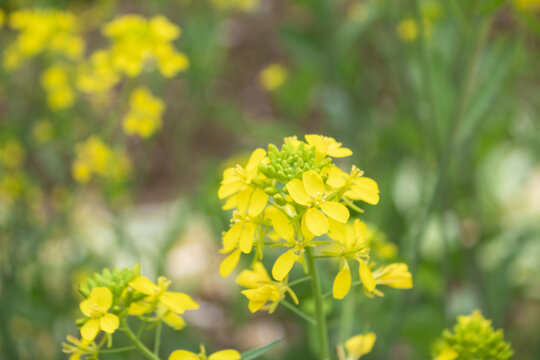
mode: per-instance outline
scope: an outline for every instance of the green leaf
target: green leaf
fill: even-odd
[[[283,339],[279,339],[269,344],[259,348],[248,351],[242,354],[241,355],[241,359],[244,360],[248,360],[255,359],[260,356],[269,351],[278,345],[282,340]]]

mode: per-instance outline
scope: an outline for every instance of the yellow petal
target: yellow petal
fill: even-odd
[[[246,188],[246,189],[239,191],[237,195],[237,204],[238,210],[241,214],[245,213],[249,205],[249,201],[251,196],[252,190],[251,188]]]
[[[376,205],[379,201],[379,191],[377,183],[373,180],[369,178],[365,177],[356,178],[351,186],[350,190],[345,193],[346,196],[354,200],[361,200],[373,205]]]
[[[149,311],[150,309],[150,305],[145,302],[135,302],[131,303],[128,310],[128,314],[131,315],[141,315]]]
[[[257,172],[259,163],[263,160],[266,155],[266,151],[265,150],[261,148],[257,148],[251,155],[249,160],[246,166],[246,171],[249,178],[254,178]]]
[[[339,188],[345,185],[346,183],[345,179],[346,179],[348,175],[340,169],[335,166],[332,166],[327,172],[328,176],[325,184],[333,188]]]
[[[262,284],[266,283],[271,281],[271,280],[264,266],[261,262],[257,262],[253,267],[253,270],[244,270],[238,275],[236,279],[236,283],[244,287],[249,288],[256,288]]]
[[[288,274],[292,268],[294,264],[295,260],[295,251],[296,250],[292,249],[280,255],[274,264],[272,270],[272,275],[276,281],[282,281]]]
[[[159,287],[147,278],[143,276],[139,276],[130,282],[129,285],[131,287],[135,290],[141,293],[148,295],[153,295],[157,294],[160,290]]]
[[[271,211],[269,216],[271,220],[273,226],[276,231],[280,237],[288,241],[294,241],[294,228],[290,222],[289,217],[285,213],[278,209],[274,207],[270,208],[276,210]]]
[[[253,246],[253,242],[257,226],[256,224],[250,223],[249,222],[245,224],[239,240],[239,246],[242,251],[243,252],[247,254],[251,252]]]
[[[336,276],[334,280],[333,287],[333,297],[337,299],[343,299],[348,293],[350,289],[351,285],[351,275],[348,263],[345,260],[344,265]]]
[[[376,340],[376,335],[371,332],[364,335],[360,334],[352,337],[346,341],[345,346],[347,350],[349,356],[354,358],[358,358],[370,352],[371,351]]]
[[[323,194],[325,190],[324,183],[320,175],[313,170],[309,170],[302,174],[303,184],[305,189],[308,194],[314,196]]]
[[[241,223],[236,223],[224,234],[223,239],[223,252],[229,252],[236,248],[243,230],[243,224]]]
[[[229,255],[221,262],[219,271],[221,276],[224,277],[228,276],[234,269],[237,265],[239,261],[241,252],[239,248],[237,250],[233,252]]]
[[[305,242],[309,241],[313,239],[315,235],[309,230],[306,224],[306,218],[307,217],[303,216],[301,222],[301,228],[304,239]]]
[[[332,201],[325,201],[320,204],[320,207],[325,214],[331,218],[337,221],[342,223],[346,223],[349,217],[349,212],[346,206],[338,202]]]
[[[412,275],[408,270],[408,266],[404,263],[395,263],[387,266],[382,270],[380,276],[376,276],[378,284],[382,284],[388,286],[400,289],[408,289],[413,287],[412,279]]]
[[[286,187],[289,193],[295,202],[301,205],[307,206],[310,202],[310,197],[304,187],[304,183],[298,179],[294,179],[287,183]]]
[[[453,349],[449,347],[445,347],[434,360],[454,360],[458,358],[459,354]]]
[[[363,261],[359,261],[359,275],[364,287],[367,291],[372,292],[376,285],[376,281],[373,275],[366,262]]]
[[[324,214],[315,208],[309,208],[304,215],[306,223],[307,228],[316,236],[320,236],[328,232],[329,224],[328,220]]]
[[[235,350],[229,349],[225,350],[223,350],[216,352],[209,356],[208,360],[240,360],[241,356],[239,352]]]
[[[328,153],[327,153],[329,156],[338,158],[351,156],[352,155],[352,151],[350,149],[341,147],[337,147],[339,148],[329,148]]]
[[[184,350],[176,350],[171,353],[171,354],[168,359],[169,360],[199,360],[199,358],[197,354]]]
[[[113,314],[108,313],[106,314],[100,318],[100,328],[104,331],[108,333],[112,333],[118,328],[119,324],[119,319],[117,316]]]
[[[106,311],[112,306],[113,296],[111,290],[105,287],[95,287],[92,291],[88,299],[94,303],[98,307],[100,311]]]
[[[84,315],[88,317],[92,317],[93,316],[94,308],[94,304],[92,300],[90,299],[86,299],[81,302],[79,306],[81,311]]]
[[[263,211],[267,204],[268,200],[268,195],[261,189],[257,189],[252,193],[249,205],[248,215],[251,217],[254,217],[258,215]]]
[[[236,180],[231,182],[222,183],[219,189],[218,190],[218,195],[219,199],[224,199],[238,192],[242,186],[244,184],[240,181]]]
[[[81,326],[80,332],[83,339],[91,341],[94,340],[98,333],[100,329],[100,323],[99,319],[95,318],[88,320],[82,327]]]
[[[167,307],[171,311],[178,314],[182,314],[186,310],[196,309],[200,306],[188,295],[183,293],[177,292],[165,292],[160,298],[161,303]]]
[[[164,316],[163,317],[163,321],[170,327],[176,330],[180,330],[184,328],[186,324],[182,317],[171,312],[166,312],[168,313]]]
[[[344,244],[346,243],[346,224],[337,221],[331,218],[328,218],[329,222],[329,229],[328,234],[331,239],[335,240]]]

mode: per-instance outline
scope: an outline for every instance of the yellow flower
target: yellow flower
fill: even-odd
[[[47,99],[49,107],[54,110],[66,109],[73,105],[75,99],[75,95],[69,82],[67,70],[64,66],[54,65],[44,71],[41,78],[42,85],[48,94]]]
[[[248,307],[251,312],[255,312],[261,309],[265,309],[272,313],[278,305],[280,300],[284,298],[286,291],[297,305],[298,299],[292,290],[283,282],[276,282],[271,280],[262,263],[258,262],[253,266],[253,270],[243,270],[236,279],[236,283],[249,289],[241,292],[249,299]]]
[[[77,60],[82,56],[84,49],[84,42],[79,34],[79,30],[77,25],[77,21],[74,15],[67,12],[52,10],[20,10],[11,14],[9,18],[9,24],[12,29],[21,31],[16,40],[6,50],[4,54],[4,65],[9,70],[16,69],[24,61],[44,52],[48,53],[54,56],[62,56],[72,60]]]
[[[186,293],[166,291],[172,282],[164,277],[159,277],[157,285],[145,277],[139,276],[130,282],[128,285],[136,291],[146,295],[142,300],[132,303],[127,311],[131,315],[140,315],[156,311],[157,319],[162,320],[167,324],[173,328],[179,330],[185,326],[184,320],[179,316],[187,310],[197,309],[200,306]]]
[[[365,334],[360,334],[352,337],[345,342],[345,347],[347,350],[348,355],[346,359],[349,360],[356,360],[364,355],[369,353],[372,349],[376,340],[376,335],[372,332]]]
[[[349,217],[349,211],[345,206],[337,201],[331,200],[331,193],[327,192],[323,180],[319,174],[312,170],[302,173],[302,180],[294,179],[287,183],[286,188],[293,199],[297,204],[308,207],[303,215],[302,219],[305,223],[308,230],[316,236],[320,236],[328,232],[329,226],[329,222],[327,216],[341,223],[346,223]]]
[[[240,360],[241,356],[239,352],[235,350],[231,349],[223,350],[216,352],[206,357],[206,352],[203,346],[201,344],[201,352],[198,354],[185,350],[176,350],[172,352],[168,359],[169,360]]]
[[[540,0],[514,0],[515,5],[520,9],[525,11],[529,11],[533,12],[538,11],[540,10]]]
[[[44,144],[49,142],[51,139],[53,135],[53,127],[50,121],[45,120],[41,120],[37,122],[36,123],[32,130],[32,135],[35,140],[40,144]]]
[[[102,330],[108,333],[112,333],[119,327],[119,320],[117,316],[108,312],[113,303],[113,296],[111,291],[105,287],[95,287],[92,291],[87,299],[83,300],[80,305],[80,309],[84,315],[90,318],[80,329],[81,335],[83,339],[91,341],[96,337],[100,330]]]
[[[2,27],[4,23],[5,15],[4,11],[1,8],[0,11],[0,27]]]
[[[407,42],[412,42],[416,40],[418,36],[419,32],[418,25],[414,19],[410,18],[407,18],[400,21],[396,29],[397,34],[402,41]]]
[[[276,90],[282,86],[285,82],[287,77],[287,71],[282,65],[278,64],[270,64],[260,71],[259,76],[259,80],[260,84],[264,89],[268,91],[272,91]]]
[[[349,265],[347,259],[349,258],[358,261],[359,265],[359,275],[365,288],[369,291],[373,291],[376,285],[375,279],[368,266],[367,261],[369,258],[369,248],[367,247],[366,232],[366,225],[357,218],[353,224],[344,225],[333,220],[330,224],[330,229],[329,236],[337,242],[337,246],[329,251],[325,252],[325,254],[339,258],[341,263],[340,271],[334,279],[333,288],[333,297],[337,299],[342,299],[348,294],[351,284],[351,275]]]
[[[324,172],[328,177],[326,182],[331,188],[339,191],[344,194],[344,197],[353,200],[360,200],[368,203],[375,206],[379,201],[379,189],[377,184],[373,179],[363,176],[363,172],[355,166],[352,167],[350,174],[348,174],[335,166],[332,166]]]
[[[113,40],[111,52],[114,67],[130,77],[138,76],[146,68],[157,68],[164,77],[173,77],[179,72],[187,69],[189,65],[189,60],[184,54],[176,51],[171,42],[180,36],[180,28],[170,22],[164,16],[155,16],[148,20],[139,15],[125,15],[117,18],[104,26],[103,31],[104,35]]]
[[[450,347],[446,347],[441,350],[441,352],[433,359],[436,360],[453,360],[457,359],[459,355],[455,350]]]
[[[409,289],[413,287],[412,276],[408,269],[408,266],[404,263],[394,263],[378,269],[373,272],[373,275],[376,280],[376,285],[384,285],[395,288],[400,289]],[[364,285],[364,289],[367,295],[371,296],[372,293],[378,296],[384,296],[376,287],[371,290]]]
[[[5,167],[9,169],[16,169],[20,167],[24,160],[26,156],[26,152],[22,144],[18,140],[14,139],[9,139],[0,150],[0,160]]]
[[[327,156],[339,158],[343,157],[347,157],[352,155],[352,151],[347,148],[341,147],[342,143],[337,142],[334,138],[318,135],[313,134],[309,134],[304,136],[308,144],[316,148],[316,152],[317,160],[321,159]]]
[[[251,182],[258,176],[258,165],[266,156],[266,151],[260,148],[254,150],[250,157],[248,162],[244,168],[238,164],[234,167],[228,168],[223,172],[223,179],[220,187],[218,190],[218,196],[220,199],[224,199],[228,198],[251,185]],[[243,195],[245,199],[247,195]]]
[[[130,110],[123,120],[123,124],[124,132],[129,135],[137,135],[143,138],[146,138],[154,134],[161,126],[162,122],[161,118],[164,110],[165,105],[161,99],[154,97],[148,89],[143,87],[139,87],[132,92],[130,96]]]
[[[72,336],[67,336],[68,343],[62,343],[62,347],[64,348],[61,350],[65,353],[72,354],[69,358],[69,360],[77,360],[81,359],[81,356],[86,356],[91,355],[97,353],[98,349],[96,345],[93,341],[84,339],[84,338],[80,340]]]
[[[78,69],[76,83],[78,89],[84,92],[96,94],[103,94],[108,91],[120,81],[120,75],[113,66],[110,52],[105,50],[98,50],[92,54],[88,62],[81,63]]]

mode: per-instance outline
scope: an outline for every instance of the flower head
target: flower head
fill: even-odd
[[[270,64],[260,71],[259,76],[259,80],[260,84],[264,89],[268,91],[272,91],[276,90],[282,86],[285,82],[287,77],[287,71],[282,65],[278,64]]]
[[[137,135],[143,138],[151,137],[161,126],[162,120],[161,118],[165,107],[162,100],[153,96],[147,88],[139,87],[132,92],[130,96],[130,110],[123,120],[123,127],[126,134],[131,135]]]
[[[92,291],[87,299],[83,300],[80,304],[80,309],[85,316],[89,318],[81,328],[80,332],[83,339],[91,341],[96,337],[100,330],[102,330],[108,333],[112,333],[119,327],[119,318],[115,315],[108,312],[113,303],[113,296],[111,291],[105,287],[95,287]]]
[[[241,356],[239,352],[235,350],[231,349],[223,350],[219,351],[207,356],[205,348],[201,344],[201,350],[199,354],[194,353],[186,350],[176,350],[172,352],[168,359],[169,360],[240,360]]]
[[[345,348],[347,351],[346,357],[341,347],[338,351],[340,354],[340,360],[356,360],[360,358],[364,355],[369,353],[372,349],[376,340],[376,335],[372,332],[368,332],[370,333],[356,335],[348,339],[345,343]]]

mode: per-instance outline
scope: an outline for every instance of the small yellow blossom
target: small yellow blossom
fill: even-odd
[[[84,315],[90,318],[81,328],[80,332],[83,339],[91,341],[96,337],[100,330],[102,330],[108,333],[112,333],[119,327],[119,320],[117,316],[108,312],[113,303],[113,296],[111,291],[105,287],[95,287],[92,291],[87,299],[83,300],[80,305],[80,309]]]
[[[71,60],[77,60],[82,56],[84,49],[84,41],[80,35],[75,16],[71,13],[54,10],[20,10],[12,13],[9,18],[9,26],[13,29],[21,31],[14,42],[4,51],[4,66],[9,70],[18,68],[22,62],[44,52],[48,53],[55,56],[59,55]]]
[[[161,126],[162,122],[161,118],[164,110],[165,105],[161,99],[154,97],[148,89],[143,87],[139,87],[132,92],[130,96],[130,110],[123,120],[123,127],[126,134],[131,135],[137,135],[143,138],[146,138],[154,134]]]
[[[143,70],[157,68],[164,77],[174,77],[178,72],[186,70],[190,64],[186,55],[175,50],[172,41],[178,38],[181,32],[178,27],[163,16],[155,16],[148,20],[139,15],[122,15],[104,26],[103,34],[112,40],[111,54],[114,67],[130,77],[138,76]]]
[[[177,330],[179,330],[185,326],[185,323],[181,316],[186,310],[198,309],[199,305],[186,293],[166,291],[172,282],[164,277],[159,277],[157,285],[147,278],[140,276],[130,282],[129,286],[139,293],[146,295],[142,300],[131,304],[128,311],[130,315],[140,315],[156,311],[158,320],[162,320],[168,325]]]
[[[415,19],[407,18],[400,21],[398,25],[396,30],[397,34],[402,41],[407,42],[412,42],[416,40],[418,36],[419,32],[418,25]]]
[[[383,285],[399,289],[409,289],[413,287],[412,276],[408,269],[408,266],[404,263],[394,263],[387,266],[382,267],[372,272],[377,285]],[[381,292],[376,288],[370,289],[364,285],[364,288],[366,295],[371,296],[372,293],[378,296],[383,296],[382,292]]]
[[[70,84],[67,70],[64,66],[58,65],[53,65],[44,71],[41,78],[42,85],[47,93],[47,99],[49,107],[54,110],[66,109],[73,105],[75,99],[75,95]]]
[[[540,0],[514,0],[515,5],[521,10],[533,12],[540,11]]]
[[[65,353],[72,354],[69,358],[69,360],[80,360],[82,356],[88,356],[97,353],[98,348],[95,343],[91,340],[82,339],[80,340],[72,336],[67,336],[68,343],[62,343],[62,347],[63,347],[62,351]]]
[[[363,176],[363,172],[355,166],[352,167],[350,174],[348,174],[335,166],[334,166],[327,169],[325,172],[328,176],[327,180],[327,184],[333,189],[343,192],[344,196],[345,197],[352,200],[360,200],[372,205],[376,205],[379,201],[379,189],[377,184],[373,179]]]
[[[338,142],[333,138],[319,135],[311,134],[307,134],[305,138],[308,144],[316,148],[316,157],[321,159],[327,156],[339,158],[343,157],[347,157],[352,155],[352,151],[350,149],[342,147],[342,143]]]
[[[287,78],[287,70],[282,65],[273,63],[267,66],[259,72],[259,81],[262,88],[268,91],[272,91],[276,90],[282,86],[285,82]]]
[[[253,270],[243,270],[236,279],[236,283],[249,289],[241,292],[249,299],[248,307],[251,312],[255,312],[261,309],[268,310],[271,314],[278,305],[280,300],[284,298],[286,291],[290,295],[294,302],[298,304],[298,299],[292,290],[283,282],[278,282],[272,281],[262,263],[258,262],[253,265]]]
[[[347,207],[337,201],[333,201],[329,196],[330,194],[326,189],[323,180],[319,174],[312,170],[302,173],[302,180],[296,179],[291,180],[286,186],[289,193],[296,203],[308,208],[303,216],[306,225],[309,231],[315,235],[320,236],[327,233],[329,228],[329,222],[327,216],[341,223],[346,223],[349,217],[349,212]]]
[[[241,356],[239,352],[235,350],[231,349],[223,350],[219,351],[207,356],[205,348],[201,344],[201,350],[199,354],[194,353],[186,350],[176,350],[172,352],[168,359],[169,360],[240,360]]]
[[[117,84],[120,80],[120,75],[113,65],[110,51],[98,50],[91,55],[89,61],[80,64],[77,73],[76,85],[78,89],[84,92],[94,94],[104,94]]]
[[[23,162],[26,156],[26,152],[22,144],[18,140],[12,139],[6,142],[3,146],[0,146],[0,161],[6,168],[13,169],[19,168]]]
[[[346,360],[356,360],[366,354],[370,353],[373,347],[376,340],[376,335],[372,332],[365,334],[360,334],[352,337],[345,342],[345,347],[347,351],[347,355]]]
[[[32,135],[35,140],[40,144],[44,144],[50,141],[53,135],[53,128],[51,122],[46,120],[37,121],[32,130]]]

